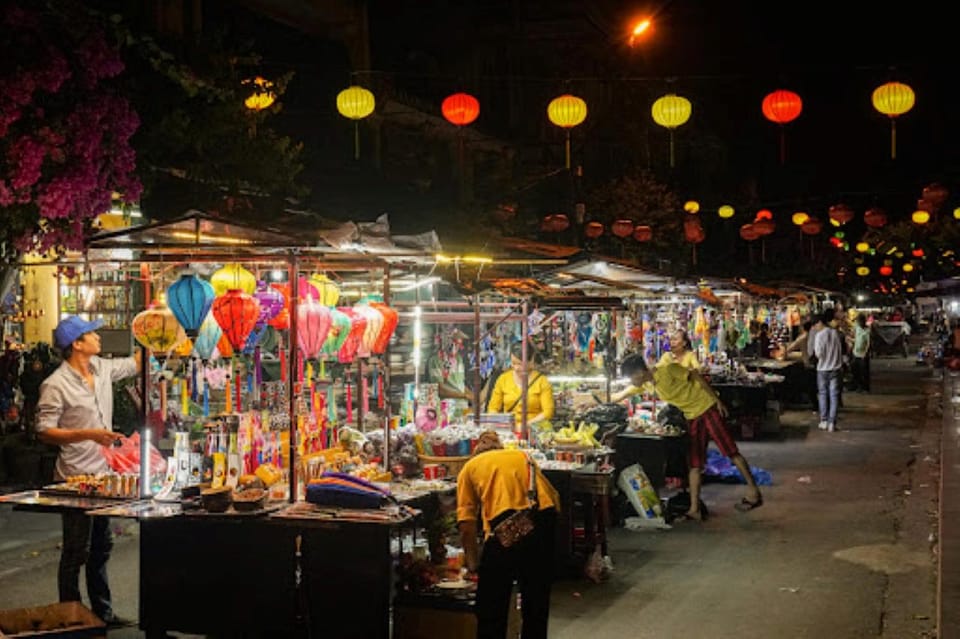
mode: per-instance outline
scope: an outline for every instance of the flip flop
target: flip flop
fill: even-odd
[[[742,498],[741,502],[735,505],[735,509],[741,512],[747,512],[752,510],[758,508],[763,505],[763,498],[761,494],[756,501],[751,502],[746,498]]]
[[[688,513],[684,513],[673,518],[670,523],[683,522],[689,521],[701,523],[706,519],[701,512],[700,517],[694,517]]]

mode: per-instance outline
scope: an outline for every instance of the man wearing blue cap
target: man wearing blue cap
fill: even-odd
[[[102,326],[103,320],[86,321],[77,316],[68,316],[59,323],[54,332],[54,344],[62,353],[64,362],[41,385],[37,411],[36,429],[41,440],[60,447],[54,476],[61,481],[72,475],[93,475],[110,472],[110,468],[101,451],[101,446],[110,446],[122,436],[112,430],[113,408],[113,382],[136,375],[141,364],[139,351],[132,358],[100,359],[101,342],[96,330]],[[106,569],[113,542],[107,517],[89,517],[82,510],[69,510],[62,514],[63,540],[58,576],[59,601],[80,601],[79,578],[80,568],[85,565],[87,589],[92,610],[111,627],[128,624],[113,613]]]

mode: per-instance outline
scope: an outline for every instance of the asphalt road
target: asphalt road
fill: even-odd
[[[685,522],[665,531],[612,530],[609,543],[615,571],[599,585],[583,579],[562,580],[554,587],[550,637],[557,639],[702,637],[712,639],[827,639],[935,637],[936,577],[934,555],[936,543],[940,384],[928,368],[915,365],[911,359],[881,359],[873,361],[874,393],[867,395],[846,393],[838,433],[817,431],[815,415],[809,411],[785,411],[781,436],[740,444],[750,463],[772,473],[774,485],[764,489],[765,505],[750,513],[737,513],[733,507],[743,494],[742,486],[706,484],[704,497],[713,515],[703,524]],[[22,513],[0,506],[0,610],[55,602],[60,519],[53,515]],[[116,522],[120,532],[109,568],[116,609],[123,617],[137,618],[138,548],[135,525]],[[110,632],[110,638],[143,636],[134,628]]]

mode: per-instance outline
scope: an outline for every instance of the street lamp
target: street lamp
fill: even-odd
[[[650,30],[652,23],[649,18],[644,18],[637,21],[631,29],[631,34],[628,41],[629,46],[633,47],[636,42],[646,33]]]

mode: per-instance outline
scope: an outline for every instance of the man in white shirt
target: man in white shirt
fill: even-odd
[[[816,358],[817,377],[820,421],[819,428],[831,432],[835,431],[840,400],[840,393],[842,381],[843,353],[842,337],[836,327],[835,311],[829,308],[821,317],[822,328],[816,332],[813,338],[813,354]]]
[[[870,330],[867,326],[865,314],[859,313],[855,322],[852,350],[852,358],[853,390],[870,393],[870,381],[869,352],[871,344]]]

